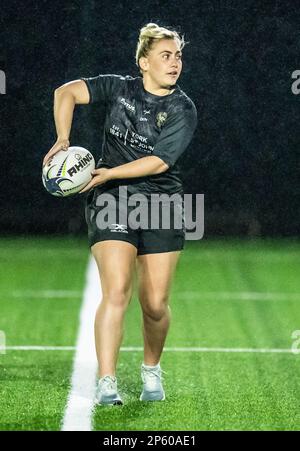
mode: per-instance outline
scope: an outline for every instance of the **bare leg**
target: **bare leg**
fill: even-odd
[[[123,336],[123,323],[126,310],[131,298],[132,290],[132,282],[137,251],[135,247],[129,243],[115,240],[107,240],[95,244],[92,248],[92,252],[96,260],[98,266],[103,294],[102,301],[98,307],[95,319],[95,341],[97,356],[99,367],[99,378],[108,375],[115,376],[118,355]]]
[[[155,254],[149,254],[138,257],[139,293],[139,298],[143,314],[144,357],[144,364],[154,366],[159,363],[170,324],[171,312],[168,304],[169,292],[173,274],[181,251],[172,252]]]

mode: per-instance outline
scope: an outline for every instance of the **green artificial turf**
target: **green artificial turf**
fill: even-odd
[[[189,347],[234,349],[241,352],[219,352],[165,351],[161,358],[166,396],[165,402],[145,403],[139,401],[141,387],[140,370],[143,354],[139,351],[121,351],[117,371],[119,388],[125,402],[122,407],[96,407],[93,420],[94,430],[300,430],[300,381],[299,376],[300,355],[288,353],[249,353],[246,349],[290,349],[292,344],[292,332],[300,329],[300,293],[299,266],[300,244],[295,240],[206,240],[188,242],[179,262],[171,293],[172,321],[166,344],[166,348]],[[0,261],[2,270],[0,276],[0,299],[1,305],[0,328],[6,335],[7,345],[75,346],[88,254],[87,240],[54,238],[50,239],[4,239],[0,239]],[[68,393],[72,369],[73,351],[25,351],[7,350],[5,355],[0,354],[0,430],[56,430],[60,428]],[[126,314],[125,334],[122,347],[142,346],[141,314],[136,292]]]

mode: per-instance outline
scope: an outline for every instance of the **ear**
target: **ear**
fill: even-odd
[[[146,57],[141,57],[139,60],[139,64],[141,69],[145,71],[146,70],[147,70],[149,65],[148,60]]]

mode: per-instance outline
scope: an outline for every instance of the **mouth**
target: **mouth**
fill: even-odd
[[[173,71],[167,74],[168,75],[169,75],[173,77],[175,77],[179,74],[178,73],[177,71]]]

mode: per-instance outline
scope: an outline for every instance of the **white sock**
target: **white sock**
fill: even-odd
[[[156,369],[160,368],[160,361],[157,365],[153,366],[147,365],[143,363],[142,366],[146,369]]]

